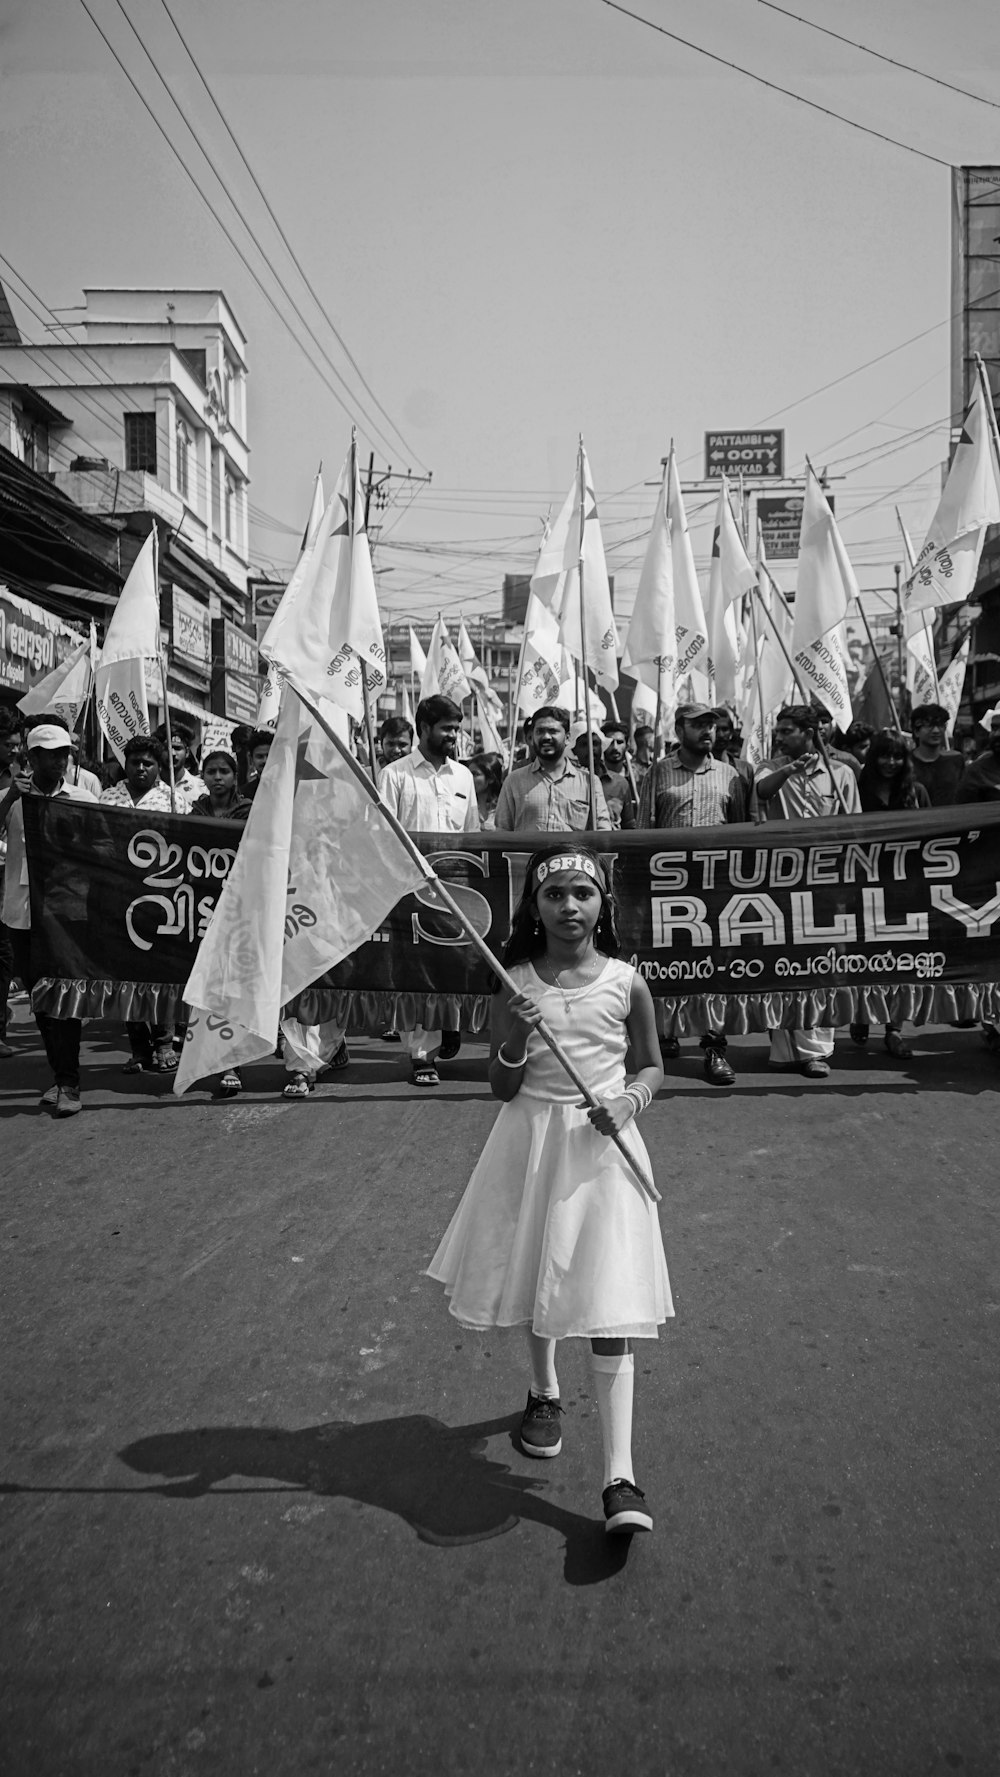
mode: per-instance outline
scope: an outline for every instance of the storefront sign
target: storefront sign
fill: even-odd
[[[82,640],[80,635],[40,608],[9,593],[5,587],[0,587],[0,690],[22,695],[37,681],[53,671]]]
[[[212,624],[213,654],[212,705],[213,712],[232,722],[245,724],[255,722],[260,693],[257,644],[256,637],[239,628],[227,619],[219,619]]]
[[[195,663],[207,674],[211,664],[211,632],[209,611],[189,594],[178,588],[174,588],[172,594],[172,640],[174,652],[188,661]]]

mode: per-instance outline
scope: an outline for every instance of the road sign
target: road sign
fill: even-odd
[[[756,431],[714,431],[705,433],[705,476],[707,480],[718,479],[724,474],[735,479],[741,474],[748,479],[782,479],[784,471],[784,430],[760,430]]]
[[[762,528],[765,551],[769,561],[794,560],[798,558],[803,500],[801,493],[780,497],[756,496],[756,514]],[[827,492],[826,500],[832,512],[834,508],[834,497]]]

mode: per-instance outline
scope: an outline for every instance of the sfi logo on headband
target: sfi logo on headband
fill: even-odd
[[[585,854],[566,854],[543,860],[536,868],[536,882],[539,886],[551,875],[559,872],[570,871],[581,872],[597,882],[597,868],[593,859]]]

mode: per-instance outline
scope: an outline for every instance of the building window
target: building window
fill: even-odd
[[[176,429],[176,481],[178,491],[185,502],[190,502],[190,485],[189,466],[190,452],[193,441],[192,436],[185,423],[179,419]]]
[[[231,543],[238,541],[238,488],[235,479],[227,473],[225,479],[225,527],[226,540]]]
[[[125,469],[146,472],[156,476],[157,470],[156,413],[125,413],[124,418],[125,452]]]
[[[202,349],[183,348],[179,350],[179,355],[203,386],[207,387],[207,376],[206,351]]]

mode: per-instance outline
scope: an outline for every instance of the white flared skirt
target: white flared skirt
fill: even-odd
[[[462,1325],[477,1330],[526,1324],[541,1337],[657,1337],[657,1327],[674,1313],[657,1208],[642,1189],[613,1143],[593,1130],[585,1111],[574,1105],[520,1095],[503,1106],[451,1222],[427,1271],[445,1287],[451,1312]],[[638,1132],[630,1124],[622,1137],[650,1173],[649,1159]]]

